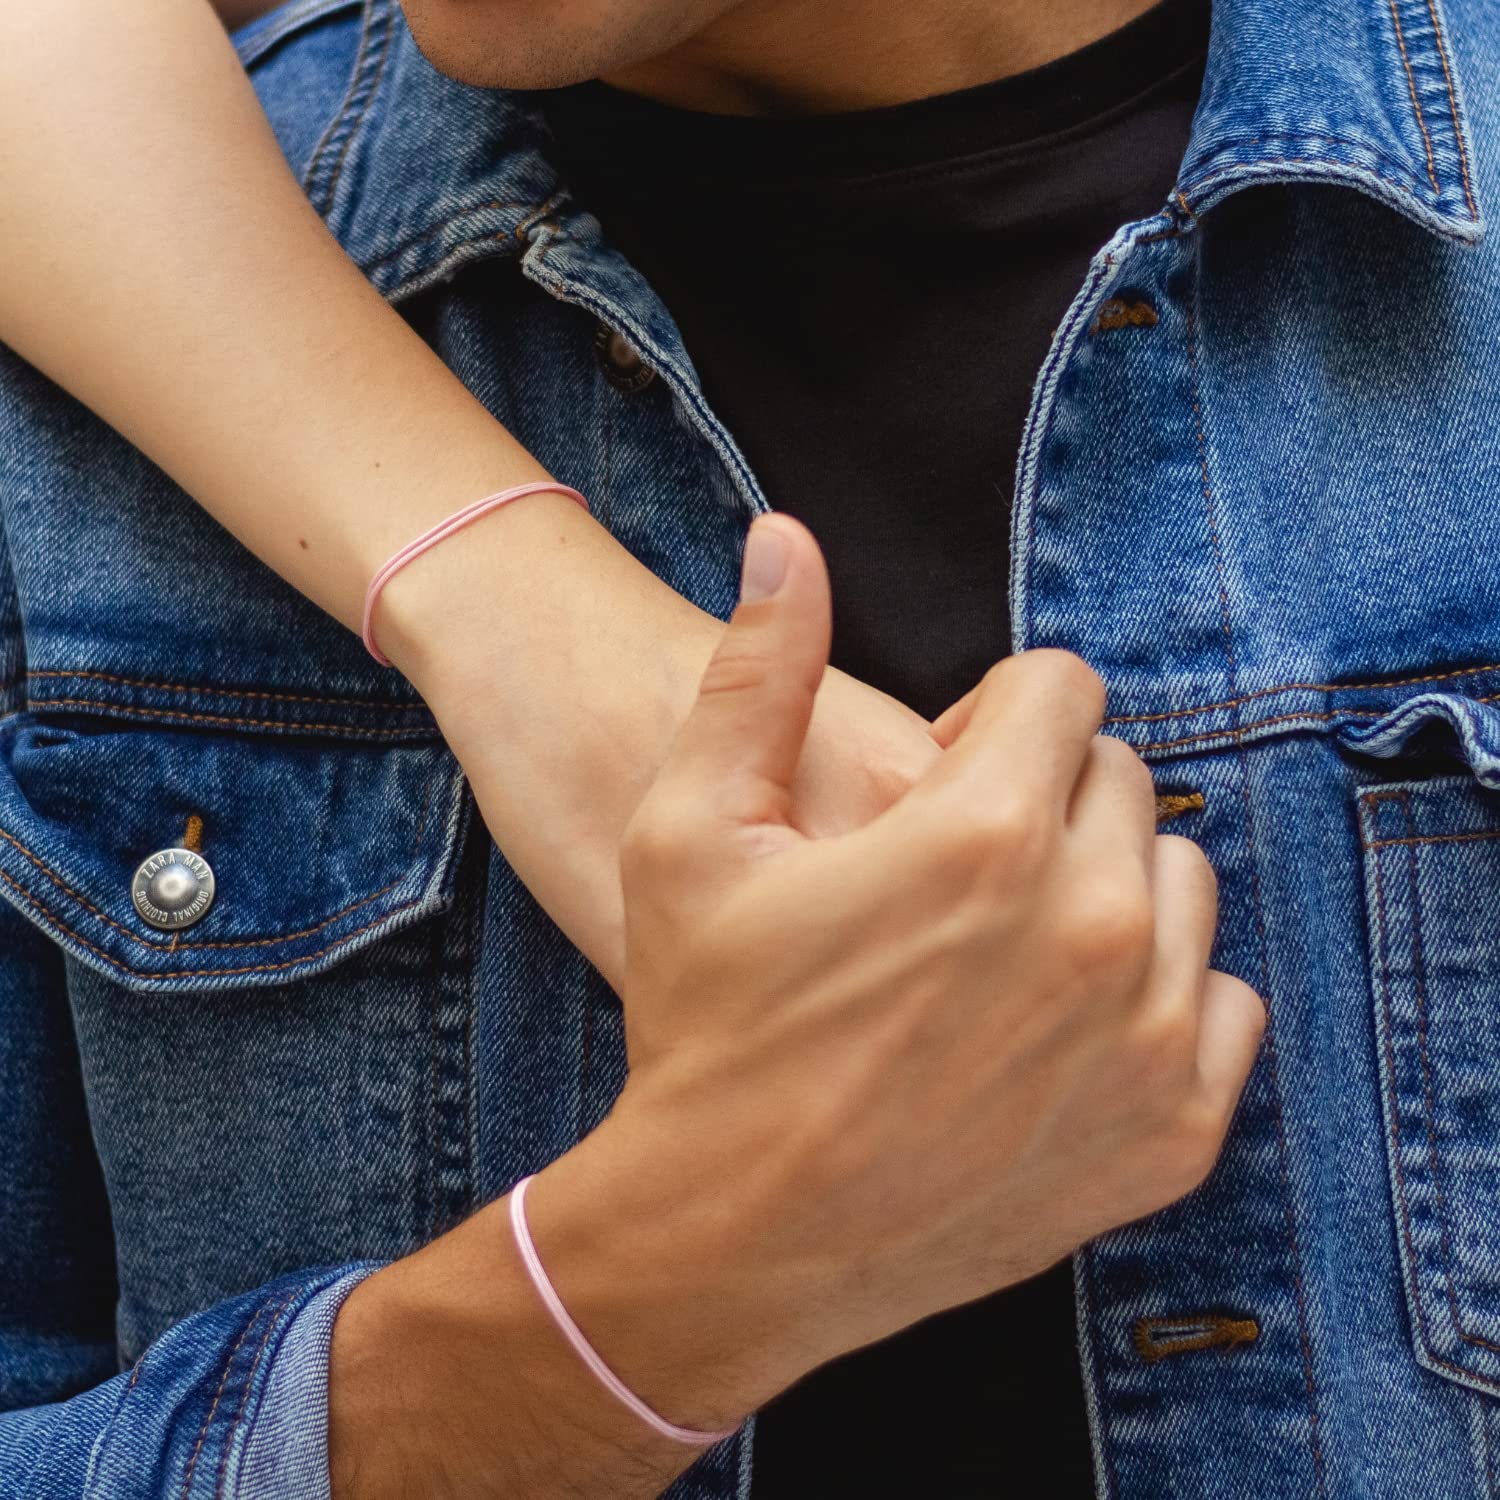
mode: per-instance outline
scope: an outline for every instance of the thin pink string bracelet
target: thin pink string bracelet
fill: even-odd
[[[605,1388],[642,1421],[663,1437],[685,1445],[697,1447],[711,1445],[733,1435],[737,1427],[717,1431],[703,1431],[677,1426],[659,1415],[618,1378],[588,1341],[566,1310],[542,1265],[529,1232],[524,1206],[525,1193],[532,1177],[528,1176],[515,1184],[510,1195],[510,1220],[521,1258],[542,1301],[555,1322],[588,1368]]]
[[[536,481],[516,486],[478,499],[427,530],[396,552],[376,571],[367,588],[364,603],[361,634],[363,644],[376,661],[385,666],[393,665],[376,644],[373,633],[373,616],[381,591],[389,580],[407,563],[489,512],[512,501],[537,493],[557,493],[576,501],[586,512],[589,508],[586,498],[575,489],[552,481]]]

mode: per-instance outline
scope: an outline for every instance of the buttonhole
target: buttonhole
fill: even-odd
[[[1204,795],[1198,790],[1178,793],[1158,793],[1155,798],[1156,823],[1159,826],[1187,813],[1203,809],[1205,805]]]
[[[182,840],[182,847],[196,853],[201,852],[203,825],[203,820],[201,816],[195,813],[188,817]]]
[[[1259,1326],[1255,1319],[1206,1314],[1167,1318],[1141,1317],[1134,1326],[1134,1346],[1144,1362],[1154,1364],[1171,1356],[1215,1348],[1228,1348],[1255,1342],[1259,1336]]]

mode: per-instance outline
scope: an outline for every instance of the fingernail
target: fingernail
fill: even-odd
[[[741,603],[754,603],[770,598],[779,590],[786,576],[788,557],[788,542],[778,528],[757,521],[750,528],[746,542],[742,570]]]

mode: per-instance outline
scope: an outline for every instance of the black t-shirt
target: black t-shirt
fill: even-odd
[[[1159,211],[1176,180],[1201,82],[1209,19],[1208,0],[1165,0],[1119,31],[1048,66],[976,88],[885,109],[794,119],[723,117],[680,111],[591,83],[546,98],[565,180],[666,302],[711,403],[739,442],[773,505],[806,520],[825,548],[834,588],[834,664],[934,717],[1008,651],[1009,523],[1017,452],[1037,370],[1093,255],[1123,222]],[[756,1440],[754,1500],[834,1500],[882,1496],[990,1500],[1016,1493],[1021,1474],[1042,1475],[1049,1500],[1094,1494],[1068,1264],[1031,1281],[942,1315],[821,1369],[762,1410]]]

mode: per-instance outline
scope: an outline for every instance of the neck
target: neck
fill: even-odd
[[[1104,36],[1148,9],[1153,0],[950,0],[741,0],[730,10],[670,51],[606,76],[609,84],[684,108],[725,114],[772,115],[828,113],[892,105],[985,83],[1040,66]]]

